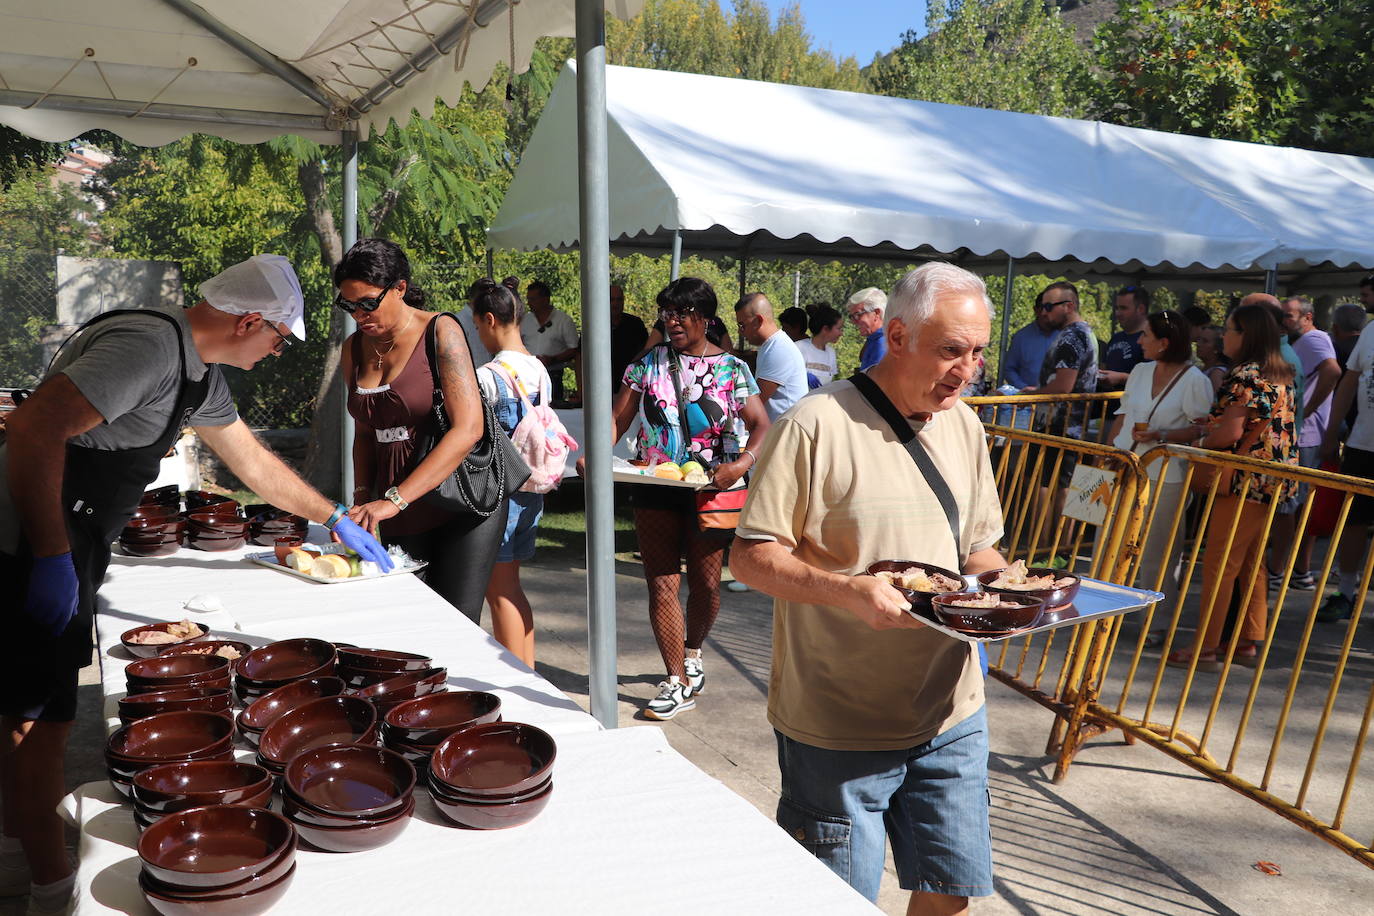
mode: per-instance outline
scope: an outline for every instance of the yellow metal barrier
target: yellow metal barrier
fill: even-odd
[[[1105,436],[1121,397],[1121,392],[1112,392],[1054,395],[997,395],[963,398],[964,402],[974,409],[985,424],[1027,430],[1032,430],[1053,435],[1065,435],[1076,406],[1082,408],[1081,425],[1085,427],[1093,441],[1105,442]]]
[[[1175,599],[1144,614],[1117,618],[1105,627],[1107,645],[1079,682],[1088,726],[1120,729],[1292,820],[1373,868],[1374,838],[1374,787],[1356,780],[1374,712],[1374,638],[1356,639],[1374,564],[1374,553],[1364,547],[1365,524],[1347,524],[1355,498],[1374,498],[1374,481],[1179,446],[1153,448],[1140,461],[1157,494],[1133,531],[1127,521],[1122,582],[1172,592],[1171,575],[1179,573]],[[1311,517],[1318,484],[1339,494],[1340,505],[1311,598],[1293,601],[1287,571],[1277,589],[1268,589],[1263,550],[1279,509],[1275,502],[1249,511],[1259,517],[1259,555],[1241,569],[1235,583],[1242,597],[1257,584],[1266,590],[1266,623],[1254,657],[1238,654],[1243,626],[1238,619],[1220,644],[1218,672],[1204,671],[1198,657],[1209,622],[1229,609],[1218,604],[1222,575],[1204,575],[1201,562],[1208,538],[1222,539],[1220,552],[1213,544],[1213,569],[1217,553],[1229,557],[1241,529],[1230,515],[1217,515],[1220,472],[1205,491],[1187,497],[1189,486],[1204,469],[1246,471],[1311,485],[1296,510],[1296,530],[1301,535]],[[1318,629],[1317,614],[1342,538],[1359,538],[1362,555],[1352,617],[1336,630]],[[1183,497],[1171,503],[1158,481],[1170,460],[1180,470]],[[1296,536],[1283,561],[1283,570],[1291,570],[1300,545]],[[1163,638],[1156,657],[1147,645],[1153,630]],[[1249,494],[1255,476],[1242,473],[1242,500]],[[1181,651],[1182,668],[1166,664],[1171,649]]]

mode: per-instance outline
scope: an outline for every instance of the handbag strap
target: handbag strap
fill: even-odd
[[[1147,417],[1144,422],[1149,423],[1160,405],[1169,393],[1186,372],[1191,368],[1191,365],[1185,365],[1182,369],[1178,371],[1165,388],[1155,400]]]
[[[690,459],[691,455],[690,449],[691,435],[680,377],[681,373],[681,363],[677,351],[668,343],[668,371],[675,393],[679,413],[680,431],[683,442],[683,452],[685,460]]]
[[[904,445],[945,513],[959,558],[963,562],[959,511],[951,490],[908,422],[876,383],[862,371],[852,376],[850,380],[865,399],[889,425],[893,432]]]

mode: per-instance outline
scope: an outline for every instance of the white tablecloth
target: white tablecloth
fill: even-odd
[[[298,913],[422,913],[453,910],[476,914],[588,913],[609,914],[677,913],[751,914],[784,912],[872,913],[875,909],[751,806],[674,751],[656,728],[602,731],[596,721],[410,575],[344,585],[317,585],[242,561],[241,553],[207,554],[186,550],[165,559],[116,558],[101,594],[97,623],[108,725],[116,727],[116,700],[124,694],[123,653],[118,634],[142,623],[188,617],[207,623],[213,631],[257,645],[301,635],[427,654],[448,669],[450,689],[488,689],[502,697],[504,718],[538,725],[558,737],[553,799],[539,819],[506,831],[470,831],[448,826],[422,791],[413,821],[398,840],[378,850],[344,855],[301,849],[293,885],[276,911]],[[75,913],[153,913],[138,889],[137,833],[130,810],[105,781],[86,784],[63,800],[64,816],[81,831]],[[182,609],[187,598],[212,593],[224,604],[224,611],[200,615]]]

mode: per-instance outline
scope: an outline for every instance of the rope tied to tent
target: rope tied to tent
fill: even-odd
[[[187,58],[187,64],[175,73],[167,83],[135,112],[127,116],[130,119],[136,118],[144,113],[183,75],[191,69],[197,66],[198,62],[196,58]]]
[[[460,44],[454,54],[454,72],[460,72],[465,65],[466,57],[470,44],[472,35],[476,27],[475,17],[480,0],[470,0],[467,10],[467,19]]]
[[[94,57],[95,50],[89,47],[84,49],[83,54],[72,62],[68,68],[49,89],[28,105],[22,106],[22,110],[27,110],[39,105],[56,91],[65,80],[85,59]]]

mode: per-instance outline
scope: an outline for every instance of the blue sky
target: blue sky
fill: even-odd
[[[855,56],[861,66],[867,66],[875,53],[889,51],[899,43],[901,34],[911,27],[924,32],[926,8],[925,0],[798,0],[815,47],[828,49],[838,57]],[[765,0],[774,13],[790,4],[791,0]],[[728,0],[721,5],[729,9]]]

